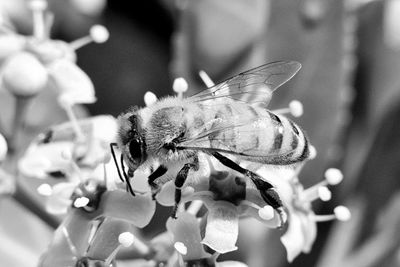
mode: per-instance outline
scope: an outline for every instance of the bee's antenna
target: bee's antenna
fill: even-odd
[[[122,153],[120,159],[122,171],[125,179],[127,190],[128,192],[128,189],[130,193],[134,196],[135,196],[135,194],[129,180],[129,177],[126,172],[124,162],[123,155]]]
[[[117,169],[118,174],[121,181],[124,182],[124,179],[123,178],[120,170],[120,166],[118,164],[115,153],[114,148],[116,146],[118,146],[117,143],[110,143],[110,146],[112,155],[115,165]]]

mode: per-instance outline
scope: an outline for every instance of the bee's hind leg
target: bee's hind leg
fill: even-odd
[[[224,165],[244,175],[252,180],[256,187],[259,191],[261,196],[265,202],[274,208],[278,213],[280,217],[281,224],[279,228],[283,227],[287,220],[287,215],[283,208],[283,204],[281,200],[279,195],[273,186],[273,185],[264,180],[257,174],[249,170],[243,168],[239,165],[233,161],[228,158],[217,152],[211,154],[219,161]]]
[[[165,174],[168,170],[166,166],[162,165],[160,165],[154,172],[149,175],[148,179],[148,183],[151,189],[152,195],[154,201],[156,196],[160,190],[159,186],[155,182],[155,180]]]
[[[179,171],[175,180],[175,204],[172,212],[171,215],[172,218],[176,219],[176,212],[177,214],[179,204],[181,200],[182,194],[181,190],[188,176],[189,171],[192,169],[196,170],[198,168],[198,164],[194,163],[186,163],[180,171]]]

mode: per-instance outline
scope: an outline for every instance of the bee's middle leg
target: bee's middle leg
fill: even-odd
[[[244,175],[252,180],[256,187],[259,191],[261,196],[265,202],[273,207],[278,213],[280,217],[281,223],[280,228],[286,223],[287,216],[283,208],[283,204],[281,200],[279,195],[273,186],[273,185],[264,180],[257,174],[253,172],[242,167],[233,161],[228,158],[217,152],[211,154],[219,161],[224,165]]]
[[[186,163],[180,171],[179,171],[175,180],[175,202],[173,210],[171,214],[171,217],[175,219],[177,218],[176,215],[180,201],[181,201],[182,193],[182,188],[188,176],[190,170],[195,170],[198,168],[198,164],[194,163]]]
[[[151,189],[153,201],[155,198],[160,189],[158,185],[155,182],[156,179],[160,177],[166,173],[168,169],[164,165],[160,165],[155,171],[149,175],[148,179],[148,183]]]

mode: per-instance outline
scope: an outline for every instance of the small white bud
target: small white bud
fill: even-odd
[[[134,241],[134,235],[132,233],[128,232],[123,232],[118,236],[118,240],[121,245],[125,247],[128,247],[132,245]]]
[[[329,185],[336,185],[340,183],[343,179],[343,175],[341,171],[338,169],[334,168],[330,168],[325,171],[325,178]]]
[[[149,91],[147,91],[144,96],[144,101],[146,106],[150,106],[154,104],[157,100],[157,96],[153,93]]]
[[[42,184],[37,188],[37,192],[41,195],[44,196],[48,196],[52,195],[52,188],[49,184],[45,183],[43,184]]]
[[[80,197],[76,199],[75,199],[74,203],[74,207],[79,208],[84,207],[88,204],[90,200],[86,197]]]
[[[174,245],[174,247],[180,254],[185,255],[187,254],[187,247],[183,244],[185,243],[180,242],[176,242]]]
[[[90,35],[94,42],[98,43],[102,43],[106,42],[109,38],[110,35],[108,30],[104,26],[100,25],[95,25],[90,28]]]
[[[1,133],[0,135],[0,162],[4,160],[7,154],[8,148],[7,143],[3,135]]]
[[[335,215],[338,220],[341,221],[348,221],[351,217],[351,213],[349,209],[347,207],[343,206],[337,206],[334,210]]]
[[[295,117],[299,117],[303,115],[303,106],[301,102],[297,100],[294,100],[289,103],[289,105],[290,113]]]
[[[43,0],[31,0],[29,4],[30,9],[34,11],[45,11],[43,10],[47,9],[47,5],[48,7],[47,1]]]
[[[322,186],[318,188],[318,195],[321,200],[325,202],[330,200],[332,196],[332,194],[330,190],[326,187],[324,186]]]
[[[176,78],[173,83],[173,88],[174,92],[178,93],[183,93],[187,91],[188,89],[188,84],[184,78],[180,77],[181,78]]]
[[[267,205],[262,208],[258,210],[258,215],[264,220],[269,220],[273,218],[274,216],[274,210],[271,205]]]

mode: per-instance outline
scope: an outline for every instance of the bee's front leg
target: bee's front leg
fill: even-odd
[[[281,200],[279,195],[273,186],[273,185],[264,180],[257,174],[249,170],[243,168],[239,165],[233,161],[228,158],[217,152],[211,154],[219,161],[224,165],[244,175],[252,180],[256,187],[259,191],[261,196],[265,202],[273,207],[278,213],[280,217],[281,224],[279,228],[283,227],[287,220],[287,215],[283,207],[283,204]]]
[[[152,195],[153,200],[155,200],[156,195],[157,195],[160,190],[160,189],[159,185],[155,183],[155,180],[160,177],[166,173],[168,169],[164,165],[160,165],[155,171],[149,175],[148,179],[148,183],[151,189]]]
[[[188,176],[189,171],[192,169],[195,169],[199,166],[195,163],[186,163],[180,171],[179,171],[175,180],[175,204],[172,212],[171,217],[175,219],[177,218],[176,215],[180,201],[181,201],[181,194],[182,196],[181,190]]]

